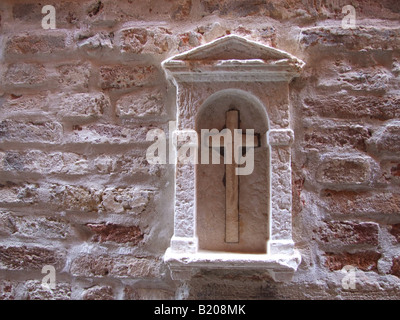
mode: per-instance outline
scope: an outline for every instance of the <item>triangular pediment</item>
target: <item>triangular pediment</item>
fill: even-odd
[[[194,82],[201,81],[290,81],[293,77],[298,76],[305,63],[294,56],[284,51],[255,42],[236,35],[228,35],[183,53],[174,56],[166,60],[162,64],[163,68],[167,71],[167,76],[173,78],[177,81]]]
[[[170,59],[173,60],[190,61],[229,60],[251,60],[258,59],[268,61],[287,59],[298,59],[288,53],[253,41],[251,41],[236,35],[229,35],[215,40],[207,44],[198,47],[191,50],[175,56]]]

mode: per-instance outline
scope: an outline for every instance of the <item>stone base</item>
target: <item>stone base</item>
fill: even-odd
[[[213,269],[236,270],[267,270],[274,280],[280,282],[291,280],[301,261],[300,253],[296,250],[293,250],[292,254],[240,254],[220,252],[199,251],[193,254],[173,251],[171,248],[168,248],[164,256],[164,260],[168,265],[171,271],[171,277],[175,280],[189,280],[194,274],[203,269],[211,270]]]

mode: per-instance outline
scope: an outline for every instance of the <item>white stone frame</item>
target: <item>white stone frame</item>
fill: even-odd
[[[292,213],[291,148],[294,138],[294,134],[290,127],[289,82],[298,75],[304,66],[304,62],[283,51],[260,44],[235,35],[229,35],[166,60],[161,64],[167,76],[177,88],[177,130],[174,137],[188,130],[195,130],[196,115],[200,106],[210,95],[210,90],[243,90],[263,102],[260,92],[260,84],[266,86],[277,85],[284,102],[281,107],[283,116],[279,123],[270,125],[267,135],[267,143],[270,149],[270,190],[269,231],[266,254],[251,254],[199,251],[196,230],[195,165],[176,163],[174,221],[174,233],[171,243],[164,256],[164,261],[169,265],[172,278],[176,280],[187,280],[199,269],[220,269],[265,270],[269,272],[275,281],[287,281],[291,279],[301,261],[301,256],[295,248],[292,238]]]

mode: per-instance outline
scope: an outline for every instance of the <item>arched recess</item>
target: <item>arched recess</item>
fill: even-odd
[[[195,186],[196,190],[196,233],[198,238],[199,250],[217,251],[243,253],[266,253],[269,234],[270,202],[270,151],[267,143],[266,134],[269,129],[269,121],[265,106],[252,94],[242,90],[234,89],[226,89],[217,92],[208,97],[199,109],[196,119],[196,130],[201,140],[201,129],[216,129],[220,131],[226,127],[226,115],[229,110],[237,110],[240,119],[239,127],[245,135],[247,129],[253,129],[259,142],[258,146],[244,155],[247,163],[243,165],[253,167],[252,173],[238,176],[238,231],[239,235],[238,242],[227,242],[225,237],[226,219],[226,169],[222,150],[219,164],[212,164],[210,151],[209,158],[209,164],[205,164],[200,161],[203,148],[199,148],[199,162],[196,166]],[[204,141],[200,141],[200,146],[205,146]]]

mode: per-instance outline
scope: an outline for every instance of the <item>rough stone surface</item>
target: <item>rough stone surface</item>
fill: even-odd
[[[100,76],[101,78],[100,85],[102,89],[127,89],[132,88],[136,86],[142,86],[150,83],[155,77],[156,71],[155,67],[151,65],[145,66],[128,66],[119,65],[115,66],[104,66],[100,68]]]
[[[68,94],[60,97],[60,102],[56,108],[60,111],[58,112],[63,118],[72,119],[82,119],[95,118],[100,116],[106,111],[110,108],[110,103],[109,98],[102,93],[92,93],[90,94],[84,93],[70,95]]]
[[[398,156],[400,153],[400,121],[393,121],[384,126],[375,132],[369,141],[369,143],[371,150],[378,155],[383,156],[381,155],[392,156]]]
[[[45,69],[43,65],[38,63],[14,63],[9,66],[5,75],[3,82],[6,85],[10,84],[18,86],[26,87],[43,84],[45,79],[46,75]]]
[[[367,192],[345,191],[324,190],[322,192],[323,206],[327,211],[335,214],[363,216],[372,215],[380,216],[389,215],[400,215],[400,194],[388,192],[376,193]]]
[[[317,169],[316,178],[317,181],[324,184],[337,184],[339,185],[354,184],[356,185],[366,183],[370,180],[370,167],[369,163],[365,159],[359,158],[330,158],[330,157],[322,163]]]
[[[400,27],[400,2],[396,0],[347,1],[281,0],[60,0],[52,2],[1,0],[0,8],[0,300],[213,299],[400,299]],[[271,234],[255,234],[264,251],[266,240],[285,239],[294,241],[294,245],[270,243],[278,255],[296,251],[301,255],[301,263],[289,282],[275,282],[266,270],[224,268],[216,270],[212,261],[183,282],[173,280],[163,257],[168,247],[191,246],[194,242],[182,243],[179,237],[196,235],[200,232],[194,212],[200,200],[207,207],[211,219],[205,219],[209,226],[224,225],[225,190],[224,163],[219,176],[211,175],[201,184],[195,183],[202,175],[201,168],[186,164],[151,164],[146,159],[147,148],[155,141],[146,141],[147,133],[154,128],[166,132],[168,156],[174,153],[174,135],[167,123],[174,119],[179,130],[196,129],[206,100],[215,107],[201,117],[211,127],[224,128],[225,111],[233,104],[240,105],[240,128],[256,127],[262,145],[254,152],[265,152],[265,158],[256,161],[254,175],[240,176],[239,203],[247,211],[238,218],[243,229],[263,209],[268,217],[260,222]],[[288,61],[271,49],[260,59],[260,47],[251,41],[287,52],[306,63],[298,77],[289,82],[274,82],[275,73],[265,82],[252,82],[262,63],[273,63],[272,70],[286,69]],[[161,63],[167,59],[230,35],[240,36],[242,41],[215,47],[190,60],[177,61],[171,68],[186,78],[179,88]],[[56,8],[56,30],[44,30],[41,25],[45,3]],[[56,289],[47,290],[41,286],[43,265],[56,267]],[[356,12],[356,27],[348,30],[342,27],[344,5],[352,5]],[[343,288],[344,267],[355,269],[356,289]],[[218,82],[192,81],[218,69]],[[199,200],[199,185],[212,196]],[[237,73],[229,82],[224,82],[228,70]]]
[[[364,271],[377,271],[377,263],[381,256],[381,254],[377,252],[371,251],[367,251],[367,252],[347,253],[348,252],[335,254],[336,253],[325,253],[325,264],[331,271],[336,270],[340,270],[347,265],[350,265]]]
[[[102,223],[100,224],[87,224],[87,226],[94,234],[92,241],[97,242],[110,242],[108,241],[119,243],[130,243],[136,245],[143,240],[143,234],[138,226],[124,226],[112,224],[106,224]]]
[[[112,287],[108,286],[95,286],[85,290],[85,291],[82,298],[84,300],[114,300],[114,293]]]
[[[152,29],[148,28],[128,28],[120,31],[120,51],[123,53],[146,54],[161,54],[169,50],[171,45],[172,39],[171,32],[164,28],[156,28]]]
[[[23,55],[46,54],[48,55],[60,53],[66,46],[66,34],[54,34],[44,33],[39,35],[33,34],[28,34],[13,36],[7,41],[5,51],[7,56]]]
[[[318,235],[320,241],[325,245],[333,247],[337,246],[360,245],[370,245],[374,246],[378,245],[378,235],[379,229],[378,224],[374,223],[367,222],[361,223],[356,223],[351,221],[335,222],[328,222],[315,233]]]
[[[0,246],[0,268],[4,270],[41,270],[43,266],[47,265],[51,265],[60,270],[64,265],[64,261],[65,257],[64,253],[40,247],[30,247],[24,246],[20,247],[12,246]]]
[[[57,122],[37,121],[28,122],[5,120],[0,123],[0,142],[6,141],[20,143],[31,143],[36,142],[48,144],[51,143],[60,143],[62,138],[63,132],[63,128],[61,124]]]
[[[123,255],[118,257],[85,255],[77,258],[72,262],[70,272],[74,275],[84,277],[104,277],[129,278],[133,279],[150,278],[156,278],[161,276],[160,261],[152,258],[139,258]]]
[[[24,283],[24,292],[22,298],[28,300],[71,300],[71,291],[72,293],[71,285],[67,283],[62,283],[58,282],[55,289],[47,289],[42,287],[42,283],[39,281],[31,280]]]
[[[144,118],[153,116],[162,116],[165,111],[164,100],[164,96],[163,92],[159,89],[145,89],[139,91],[132,94],[125,95],[117,101],[116,112],[117,116],[121,118]]]
[[[61,239],[65,239],[74,232],[68,222],[64,219],[52,217],[31,217],[19,216],[9,212],[0,212],[0,234],[17,236],[21,237],[36,238]]]

